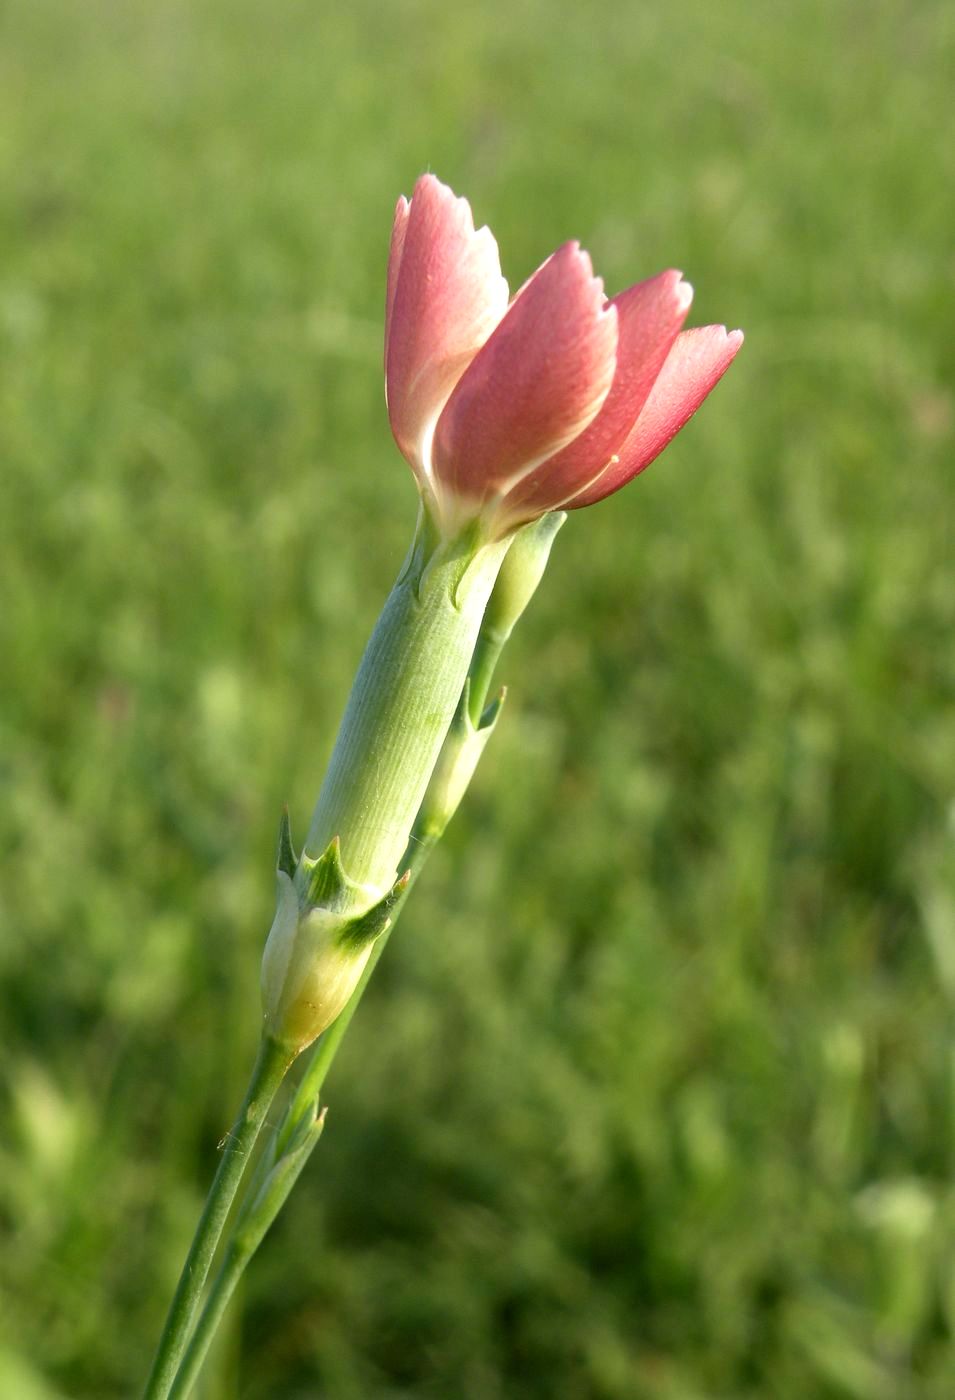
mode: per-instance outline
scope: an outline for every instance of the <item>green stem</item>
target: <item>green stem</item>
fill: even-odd
[[[266,1176],[261,1188],[243,1209],[227,1248],[218,1274],[210,1290],[206,1305],[193,1334],[170,1395],[170,1400],[185,1400],[197,1378],[205,1357],[234,1291],[243,1273],[295,1184],[323,1130],[325,1116],[316,1112],[317,1104],[313,1104],[311,1120],[303,1124],[293,1144],[286,1149]]]
[[[347,1005],[316,1044],[294,1096],[259,1165],[259,1183],[253,1185],[192,1338],[172,1392],[174,1400],[185,1400],[240,1277],[285,1201],[319,1138],[324,1116],[316,1117],[321,1089],[411,887],[456,808],[494,720],[481,723],[493,671],[513,627],[536,588],[563,515],[551,516],[520,533],[513,559],[498,576],[505,548],[476,550],[465,541],[435,546],[424,526],[363,658],[305,846],[319,853],[339,834],[350,878],[379,884],[405,869],[412,875],[391,915],[391,926],[379,938]],[[447,786],[435,765],[442,745],[458,780]],[[486,600],[496,575],[499,580],[489,607]],[[387,831],[381,829],[381,812],[389,815]]]
[[[318,1096],[342,1041],[393,928],[393,924],[377,940],[354,991],[344,1009],[320,1039],[315,1047],[305,1071],[300,1081],[277,1138],[277,1150],[281,1153],[298,1122]]]
[[[170,1400],[183,1400],[192,1389],[229,1302],[254,1250],[240,1251],[234,1242],[229,1243],[223,1263],[211,1289],[204,1309],[190,1340],[181,1365],[169,1391]]]
[[[184,1352],[216,1249],[252,1150],[271,1104],[290,1064],[288,1052],[269,1039],[262,1040],[244,1101],[234,1125],[225,1142],[220,1162],[189,1250],[169,1312],[144,1395],[144,1400],[166,1400]]]

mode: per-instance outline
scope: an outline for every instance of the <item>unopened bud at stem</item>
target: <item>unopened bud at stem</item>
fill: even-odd
[[[501,651],[537,589],[546,568],[553,543],[557,533],[567,518],[565,512],[557,511],[546,515],[517,531],[501,567],[486,607],[469,673],[469,712],[475,725],[479,725],[494,669]]]
[[[466,681],[459,705],[435,768],[413,830],[413,840],[434,841],[440,837],[456,811],[470,783],[488,740],[493,731],[505,697],[504,689],[475,724],[470,712],[470,681]]]
[[[311,1043],[339,1016],[356,988],[378,937],[389,927],[391,911],[406,887],[407,877],[400,879],[383,899],[348,878],[343,868],[337,838],[316,861],[303,854],[296,862],[285,817],[279,843],[276,911],[263,956],[261,982],[265,1033],[296,1056]]]

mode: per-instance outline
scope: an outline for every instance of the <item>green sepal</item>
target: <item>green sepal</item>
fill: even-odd
[[[278,871],[283,871],[290,879],[294,879],[298,861],[294,848],[291,835],[289,810],[286,803],[283,808],[279,831],[276,864]]]
[[[342,864],[340,839],[337,834],[318,858],[312,859],[303,852],[298,865],[298,884],[305,901],[309,906],[326,908],[336,913],[367,903],[369,889],[350,879]]]
[[[465,681],[460,701],[449,730],[449,739],[462,745],[473,741],[476,736],[483,735],[485,740],[491,736],[484,732],[493,730],[506,698],[507,687],[503,685],[492,701],[487,705],[476,719],[472,716],[471,709],[472,683],[470,675]],[[438,764],[444,756],[443,752]]]
[[[327,1108],[319,1108],[317,1096],[315,1102],[295,1127],[286,1146],[267,1172],[262,1171],[263,1178],[257,1191],[254,1186],[241,1210],[229,1248],[249,1255],[254,1252],[286,1199],[308,1157],[324,1131]]]
[[[358,949],[374,941],[390,926],[392,913],[404,896],[410,884],[411,872],[408,870],[403,873],[384,897],[358,918],[344,924],[338,936],[339,946],[348,946]]]
[[[314,1145],[324,1128],[327,1106],[321,1108],[317,1094],[313,1102],[295,1124],[281,1152],[279,1160],[294,1156],[303,1149]]]
[[[474,730],[475,734],[493,730],[507,696],[507,686],[502,686],[499,692],[483,712]],[[467,707],[469,700],[466,688],[463,704]],[[470,687],[468,681],[465,688]],[[471,723],[469,714],[467,720]]]

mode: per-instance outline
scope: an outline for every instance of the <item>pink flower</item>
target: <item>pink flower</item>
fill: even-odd
[[[693,293],[678,271],[665,271],[608,300],[585,252],[574,242],[559,247],[509,301],[494,238],[486,226],[475,231],[470,206],[430,174],[421,176],[410,202],[401,196],[396,209],[389,259],[385,337],[386,396],[393,435],[415,474],[427,506],[448,534],[480,515],[497,538],[548,511],[586,506],[621,488],[653,460],[694,413],[728,367],[744,339],[741,331],[713,325],[681,332]]]

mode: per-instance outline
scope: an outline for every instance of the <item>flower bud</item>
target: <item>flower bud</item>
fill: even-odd
[[[314,1041],[341,1012],[356,986],[373,947],[374,938],[357,948],[343,935],[349,921],[341,915],[319,907],[302,912],[294,884],[284,872],[279,872],[276,914],[267,941],[262,964],[262,998],[267,1033],[296,1054]]]
[[[340,1015],[356,988],[378,938],[390,925],[390,912],[408,883],[405,876],[382,898],[349,880],[342,868],[337,839],[315,862],[304,855],[296,862],[291,846],[286,818],[280,838],[276,912],[263,955],[261,987],[266,1034],[296,1056],[309,1045]]]
[[[432,776],[415,824],[414,835],[419,839],[436,839],[443,833],[463,798],[495,725],[505,697],[504,689],[475,722],[470,711],[470,682],[466,681],[461,700]]]
[[[728,367],[742,343],[742,333],[714,325],[683,331],[693,292],[676,269],[665,270],[608,299],[586,253],[574,242],[565,243],[547,258],[510,301],[493,236],[486,227],[475,229],[470,206],[429,173],[418,179],[411,200],[400,198],[395,212],[387,281],[385,340],[386,400],[395,441],[415,474],[426,507],[450,539],[469,521],[480,519],[488,538],[499,538],[552,510],[584,507],[621,488],[653,461],[695,412]]]
[[[484,707],[494,670],[503,648],[538,587],[547,565],[554,539],[567,517],[564,512],[554,511],[518,529],[503,562],[485,611],[471,664],[467,699],[468,713],[479,734],[485,727]]]
[[[546,568],[553,543],[559,530],[567,518],[565,512],[555,511],[547,514],[517,532],[500,570],[485,612],[482,631],[489,631],[506,641],[534,595]]]

